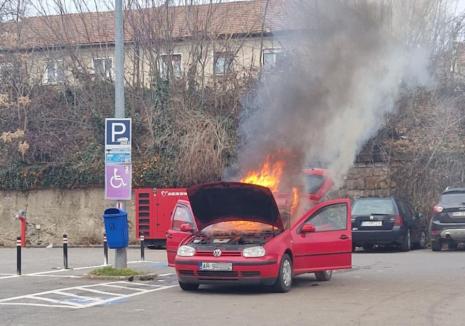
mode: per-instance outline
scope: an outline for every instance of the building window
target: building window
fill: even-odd
[[[54,60],[47,62],[47,63],[45,67],[44,82],[46,84],[55,84],[64,83],[65,79],[63,60]]]
[[[234,54],[230,52],[216,52],[214,56],[214,74],[217,75],[224,75],[229,73],[232,71],[234,59]]]
[[[280,49],[264,49],[263,52],[262,58],[263,66],[267,68],[270,67],[280,66],[283,63],[284,59],[284,54],[282,50]]]
[[[97,59],[93,59],[94,73],[98,76],[102,78],[111,79],[112,75],[112,59],[110,58],[95,58]]]
[[[170,69],[172,69],[172,73],[175,78],[180,78],[182,74],[182,63],[181,58],[182,60],[181,54],[172,54],[170,55],[161,55],[160,58],[159,72],[162,79],[168,79],[170,73]]]

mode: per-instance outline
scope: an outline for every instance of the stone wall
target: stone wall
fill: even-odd
[[[358,163],[353,166],[346,177],[343,187],[331,195],[331,197],[347,197],[354,198],[372,196],[388,196],[392,194],[396,186],[395,182],[391,178],[391,170],[387,164],[381,163],[368,164]]]
[[[112,207],[113,202],[104,200],[104,189],[95,188],[93,189],[58,190],[41,190],[25,192],[5,191],[0,192],[0,246],[13,246],[16,238],[19,234],[19,223],[15,218],[16,212],[22,209],[27,211],[28,230],[27,235],[28,242],[33,245],[61,244],[62,234],[67,233],[71,244],[101,244],[104,230],[102,215],[105,208]],[[127,207],[130,229],[130,239],[134,239],[134,207],[133,202],[129,202]]]
[[[62,234],[67,232],[71,245],[76,244],[84,245],[101,243],[104,230],[102,219],[103,209],[113,206],[112,202],[104,200],[104,189],[95,188],[93,189],[58,190],[41,190],[25,192],[4,191],[0,193],[0,246],[13,246],[16,238],[19,234],[19,223],[15,218],[17,211],[23,209],[27,211],[28,221],[28,242],[33,245],[61,244]],[[386,164],[356,164],[350,171],[346,178],[343,188],[333,193],[331,197],[348,197],[355,198],[365,196],[389,196],[396,185],[391,180],[390,170]],[[130,239],[135,241],[134,220],[134,204],[131,200],[128,204],[128,210],[130,230]]]

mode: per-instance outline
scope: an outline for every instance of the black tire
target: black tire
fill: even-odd
[[[442,244],[440,240],[433,240],[431,243],[431,247],[432,251],[441,251],[442,247]]]
[[[199,286],[199,284],[195,283],[186,283],[179,281],[179,286],[180,286],[182,290],[187,291],[194,291],[198,290]]]
[[[448,242],[448,249],[451,250],[456,250],[458,246],[458,244],[454,241],[452,240]]]
[[[419,241],[414,243],[414,248],[417,249],[425,249],[426,247],[427,240],[427,236],[425,231],[423,231],[420,233],[420,237]]]
[[[288,254],[284,254],[281,260],[278,277],[275,283],[272,288],[272,291],[282,293],[289,292],[292,286],[293,273],[292,268],[292,260]]]
[[[364,246],[363,244],[363,249],[366,251],[371,251],[374,247],[374,245],[372,244],[365,244]]]
[[[406,252],[410,250],[411,248],[411,235],[410,230],[407,230],[407,232],[403,239],[401,244],[400,246],[400,250],[404,252]]]
[[[317,272],[314,273],[317,280],[320,281],[330,281],[332,277],[332,270],[327,271]]]

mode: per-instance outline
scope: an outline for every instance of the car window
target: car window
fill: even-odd
[[[359,199],[354,202],[352,209],[352,215],[368,215],[377,214],[396,215],[396,210],[393,203],[392,199],[388,198],[366,198],[362,199]]]
[[[324,182],[325,178],[324,176],[318,175],[306,175],[305,178],[305,182],[306,192],[309,193],[315,193],[320,189]]]
[[[307,220],[304,224],[313,224],[317,232],[320,231],[345,230],[347,227],[347,204],[335,204],[328,206],[324,207],[318,211]]]
[[[193,219],[188,208],[185,206],[176,206],[175,211],[173,216],[172,227],[173,230],[180,230],[180,226],[183,224],[189,224],[193,226]]]
[[[460,206],[458,207],[465,206],[465,193],[456,192],[454,193],[446,193],[441,195],[440,204],[441,205],[447,207]]]

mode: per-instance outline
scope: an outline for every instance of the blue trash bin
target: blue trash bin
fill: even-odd
[[[126,248],[128,245],[128,226],[127,213],[123,210],[116,208],[109,208],[104,211],[103,219],[104,218],[105,231],[107,238],[108,247],[112,249]]]

